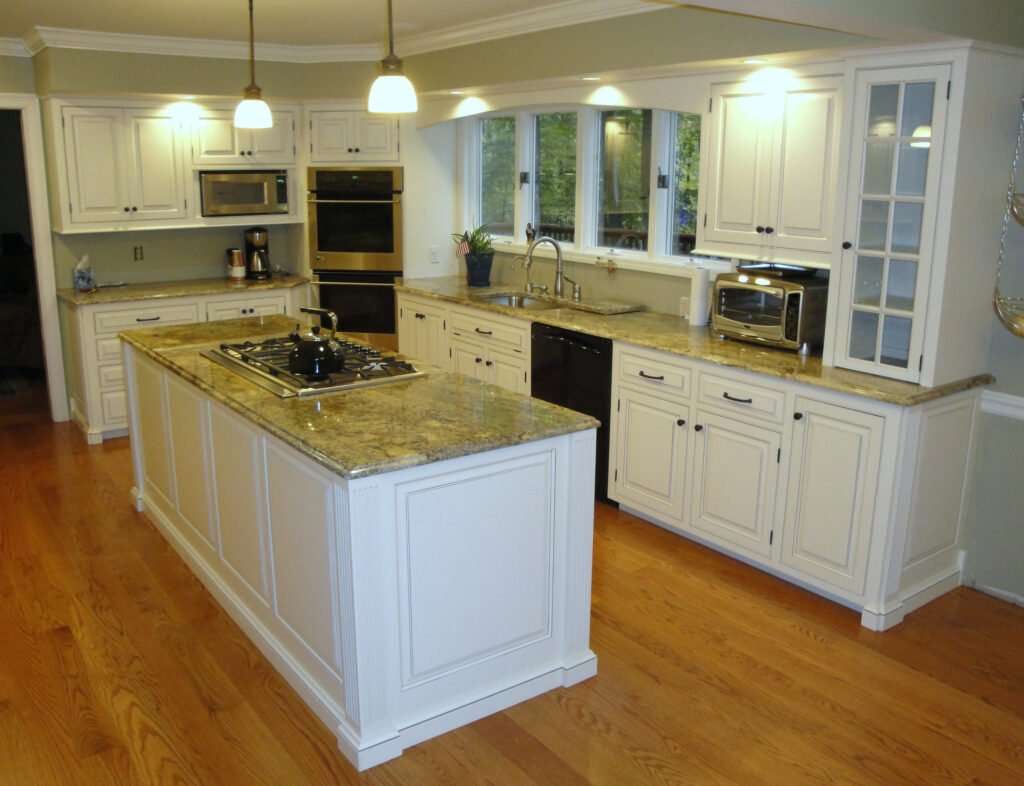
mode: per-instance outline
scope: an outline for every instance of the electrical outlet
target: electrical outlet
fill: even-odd
[[[141,261],[144,259],[143,246],[139,245],[134,247],[133,252],[133,261]]]
[[[439,264],[439,246],[435,244],[429,245],[429,260],[431,264]]]
[[[679,317],[688,317],[690,310],[690,298],[687,296],[682,296],[679,298],[678,313]]]

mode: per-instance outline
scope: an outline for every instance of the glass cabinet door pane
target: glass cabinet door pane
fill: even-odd
[[[854,302],[858,305],[877,307],[880,305],[882,284],[883,259],[875,257],[857,256],[854,289]]]
[[[890,195],[892,187],[893,144],[882,141],[868,141],[865,147],[865,157],[863,181],[863,193],[873,195]]]
[[[893,214],[893,234],[891,246],[891,250],[896,253],[915,254],[919,253],[923,214],[923,203],[895,202]]]
[[[908,364],[909,347],[911,331],[911,319],[887,315],[884,320],[881,356],[878,360],[884,364],[906,368]]]
[[[878,325],[878,315],[870,312],[853,311],[851,321],[849,347],[849,357],[873,362],[876,357],[876,349]]]
[[[885,247],[889,216],[889,203],[885,201],[878,201],[866,200],[862,203],[860,227],[858,237],[858,247],[862,249],[884,251]]]
[[[899,99],[899,84],[880,84],[870,87],[868,118],[868,136],[893,136],[896,131],[896,121]]]
[[[886,292],[886,309],[912,311],[914,307],[918,262],[912,260],[896,259],[890,259]]]
[[[929,148],[916,146],[923,143],[904,143],[899,145],[898,173],[895,194],[903,196],[923,196],[925,192],[926,180],[929,152]]]
[[[932,120],[932,110],[935,87],[935,82],[906,83],[904,90],[904,99],[900,130],[900,136],[913,136],[915,129],[925,127],[929,129],[928,137]]]

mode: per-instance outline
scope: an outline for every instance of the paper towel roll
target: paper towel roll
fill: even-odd
[[[710,314],[709,303],[709,269],[701,267],[696,267],[690,280],[691,284],[689,319],[690,325],[701,326],[708,324]]]

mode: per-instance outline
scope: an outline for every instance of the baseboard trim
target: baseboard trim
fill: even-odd
[[[983,593],[1018,606],[1024,607],[1024,595],[1022,595],[986,585],[975,584],[971,584],[970,587]]]

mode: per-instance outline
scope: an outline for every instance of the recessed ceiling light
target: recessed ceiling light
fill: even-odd
[[[582,77],[582,81],[601,81],[601,78],[596,76],[584,76],[586,77]]]
[[[464,95],[465,91],[459,90],[451,90],[447,92],[450,95]]]
[[[755,65],[756,64],[763,64],[767,62],[764,58],[749,58],[742,61],[743,64]]]

